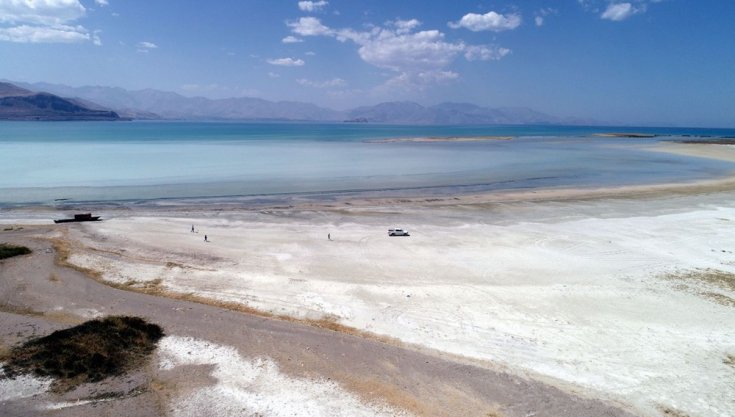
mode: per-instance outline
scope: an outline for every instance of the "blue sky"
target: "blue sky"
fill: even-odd
[[[339,109],[395,100],[434,104],[445,101],[468,102],[491,107],[522,106],[554,114],[633,124],[645,124],[735,127],[735,1],[652,0],[466,1],[239,0],[203,2],[188,0],[0,0],[0,78],[30,82],[115,86],[131,89],[152,88],[208,97],[254,96],[272,100],[299,100]]]

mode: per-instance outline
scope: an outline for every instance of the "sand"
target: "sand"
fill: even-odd
[[[40,226],[0,233],[1,240],[26,245],[35,251],[29,256],[0,261],[0,350],[85,320],[84,314],[95,312],[105,315],[137,315],[162,326],[166,335],[148,364],[138,370],[97,383],[84,384],[68,392],[48,392],[49,381],[27,377],[10,380],[0,378],[0,413],[4,416],[63,416],[86,417],[109,415],[160,416],[166,415],[229,416],[252,415],[269,416],[292,415],[331,416],[336,415],[457,416],[542,417],[633,416],[618,406],[557,389],[551,385],[452,358],[437,352],[423,352],[294,321],[279,320],[203,304],[112,288],[79,271],[59,265],[53,259],[64,256],[65,251],[55,252],[49,239],[59,237],[55,226]]]
[[[197,339],[169,336],[160,342],[158,365],[163,371],[172,371],[179,367],[204,365],[213,367],[211,374],[216,383],[192,392],[181,392],[178,397],[173,399],[171,407],[173,416],[218,415],[265,415],[279,417],[341,416],[346,415],[358,417],[410,417],[407,412],[380,405],[369,405],[343,389],[335,382],[320,378],[292,378],[280,372],[276,363],[268,358],[243,358],[235,347],[220,345]]]
[[[345,325],[440,351],[493,362],[585,389],[587,393],[630,403],[646,414],[662,406],[673,407],[694,415],[725,416],[734,408],[733,369],[722,362],[735,348],[735,334],[731,330],[735,308],[703,294],[719,294],[723,300],[735,300],[733,290],[694,281],[684,283],[666,278],[675,273],[717,270],[735,274],[735,247],[732,234],[735,217],[735,194],[719,194],[718,203],[695,197],[641,201],[608,200],[540,205],[519,203],[495,209],[441,209],[383,207],[370,210],[302,212],[294,210],[225,213],[212,217],[117,217],[103,223],[72,228],[70,238],[84,245],[70,259],[75,265],[103,272],[104,280],[134,286],[147,282],[177,293],[191,293],[217,300],[238,302],[268,312],[312,319],[327,317]],[[408,227],[411,237],[387,237],[387,227]],[[200,233],[189,232],[192,222]]]

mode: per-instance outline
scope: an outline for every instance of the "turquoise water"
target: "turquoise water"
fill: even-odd
[[[735,129],[620,128],[563,126],[395,126],[362,124],[171,122],[2,122],[0,126],[0,204],[49,204],[60,198],[70,201],[110,201],[241,196],[269,196],[289,194],[330,194],[347,192],[420,193],[428,194],[507,189],[573,186],[583,187],[685,181],[723,176],[735,170],[735,166],[729,163],[646,151],[645,147],[662,140],[679,139],[683,136],[735,136]],[[369,143],[376,139],[425,136],[466,136],[470,135],[514,136],[515,140],[456,143]],[[604,138],[590,136],[600,132],[632,132],[665,135],[654,139]]]

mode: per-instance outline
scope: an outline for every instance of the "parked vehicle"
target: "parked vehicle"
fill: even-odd
[[[408,230],[397,228],[393,228],[388,230],[388,235],[391,236],[410,236]]]
[[[82,214],[75,214],[73,218],[63,219],[59,219],[53,221],[56,223],[79,222],[94,221],[99,221],[101,216],[94,216],[90,213],[84,213]]]

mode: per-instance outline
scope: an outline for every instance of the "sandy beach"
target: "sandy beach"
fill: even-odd
[[[735,242],[732,237],[735,220],[735,189],[731,178],[704,183],[629,187],[617,189],[525,191],[434,199],[362,199],[281,207],[191,206],[184,205],[125,209],[103,208],[103,222],[41,228],[36,232],[5,231],[0,237],[54,239],[68,254],[67,262],[98,281],[134,292],[109,289],[131,297],[150,297],[136,291],[257,310],[255,315],[219,312],[313,330],[309,323],[334,323],[335,327],[360,336],[355,339],[414,355],[534,383],[553,391],[554,398],[592,398],[622,407],[636,415],[730,416],[735,408],[735,369],[728,359],[735,355]],[[198,329],[175,334],[161,347],[161,369],[204,365],[214,367],[210,377],[218,381],[253,368],[264,369],[266,383],[299,390],[276,370],[284,366],[282,355],[260,351],[268,357],[255,364],[242,360],[220,362],[212,358],[236,355],[242,342],[212,330],[197,338]],[[355,415],[453,415],[437,404],[419,408],[372,390],[385,406],[362,409],[366,396],[355,385],[335,377],[340,385],[315,387],[316,395],[340,397]],[[448,383],[446,403],[461,402],[464,394],[484,403],[486,411],[461,415],[624,415],[625,411],[548,412],[526,399],[524,411],[511,401],[473,395]],[[734,150],[726,146],[666,145],[663,151],[731,158]],[[4,214],[2,222],[13,228],[48,212],[18,209]],[[78,317],[102,310],[72,303],[59,301],[57,316]],[[421,375],[396,370],[400,377],[429,384],[444,379],[429,368]],[[388,237],[388,227],[408,228],[411,237]],[[217,402],[217,396],[202,388],[192,398]],[[190,400],[169,414],[187,416]],[[411,390],[399,389],[403,397],[410,391],[413,404],[422,396]],[[331,365],[323,363],[313,371],[324,376]],[[32,308],[35,301],[29,297],[22,306]],[[179,352],[201,352],[193,359]],[[320,336],[332,341],[337,332]],[[189,302],[171,299],[170,306]],[[399,365],[388,359],[386,369]],[[292,320],[271,320],[282,315]],[[457,382],[467,384],[459,372]]]

